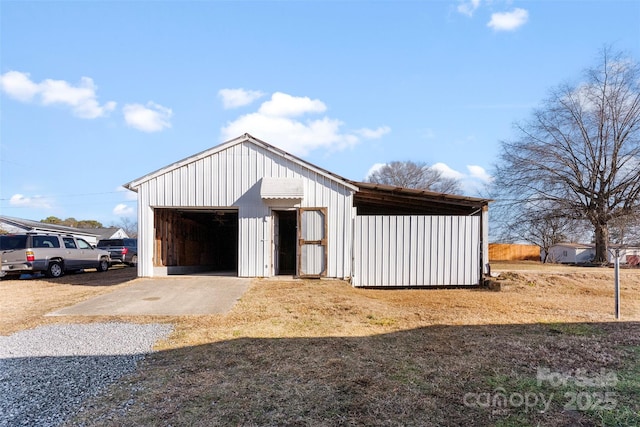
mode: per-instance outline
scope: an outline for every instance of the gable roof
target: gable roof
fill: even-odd
[[[273,153],[305,168],[315,172],[354,191],[359,190],[352,182],[340,176],[305,161],[285,151],[256,138],[246,132],[245,134],[241,136],[171,164],[134,180],[124,185],[124,187],[137,192],[137,188],[145,182],[179,168],[225,150],[235,145],[246,143],[250,143]]]
[[[77,230],[91,234],[95,234],[99,239],[108,239],[113,237],[118,232],[122,231],[121,235],[122,234],[128,237],[128,234],[120,227],[108,227],[104,228],[95,228],[91,229],[83,228],[77,229]]]

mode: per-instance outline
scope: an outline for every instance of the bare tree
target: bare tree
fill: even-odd
[[[628,217],[640,209],[640,66],[630,58],[605,48],[597,65],[586,70],[584,82],[576,85],[562,85],[552,92],[541,108],[535,110],[529,120],[517,126],[518,137],[515,141],[503,142],[494,182],[502,198],[526,210],[528,205],[548,202],[559,208],[565,217],[589,222],[593,230],[596,247],[595,262],[606,262],[610,227],[616,219]]]
[[[617,218],[611,222],[610,239],[610,243],[630,245],[629,244],[636,246],[640,244],[640,211],[632,213],[628,216]]]
[[[137,221],[132,220],[129,218],[124,217],[120,219],[120,223],[114,226],[116,226],[122,228],[129,237],[133,238],[137,238],[138,234],[138,226]]]
[[[372,172],[365,180],[374,183],[396,186],[406,188],[426,190],[435,192],[455,194],[460,192],[460,184],[458,180],[453,178],[444,177],[441,172],[423,162],[403,161],[393,161]]]
[[[547,263],[550,250],[552,246],[559,243],[571,241],[583,232],[583,227],[580,221],[567,217],[562,211],[553,207],[548,204],[543,204],[543,206],[531,206],[516,217],[511,217],[511,221],[506,229],[508,237],[515,240],[523,241],[538,246],[543,257],[542,262]]]

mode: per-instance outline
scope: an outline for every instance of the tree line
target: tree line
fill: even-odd
[[[54,216],[50,216],[42,220],[39,222],[83,229],[94,229],[105,228],[101,222],[94,220],[76,220],[75,218],[71,217],[64,219],[64,220]],[[120,223],[108,226],[111,227],[118,227],[123,229],[128,236],[132,237],[137,237],[137,222],[133,221],[128,218],[121,218]]]

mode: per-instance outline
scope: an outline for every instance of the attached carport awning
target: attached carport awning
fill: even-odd
[[[357,209],[358,215],[471,215],[476,214],[490,203],[490,199],[479,198],[432,192],[424,190],[411,189],[373,183],[353,182],[359,189],[354,196],[354,205]]]

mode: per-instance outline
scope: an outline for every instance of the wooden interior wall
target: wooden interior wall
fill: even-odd
[[[182,217],[178,212],[168,209],[155,209],[155,243],[154,266],[190,266],[213,265],[215,260],[212,233],[211,228],[190,219]]]

